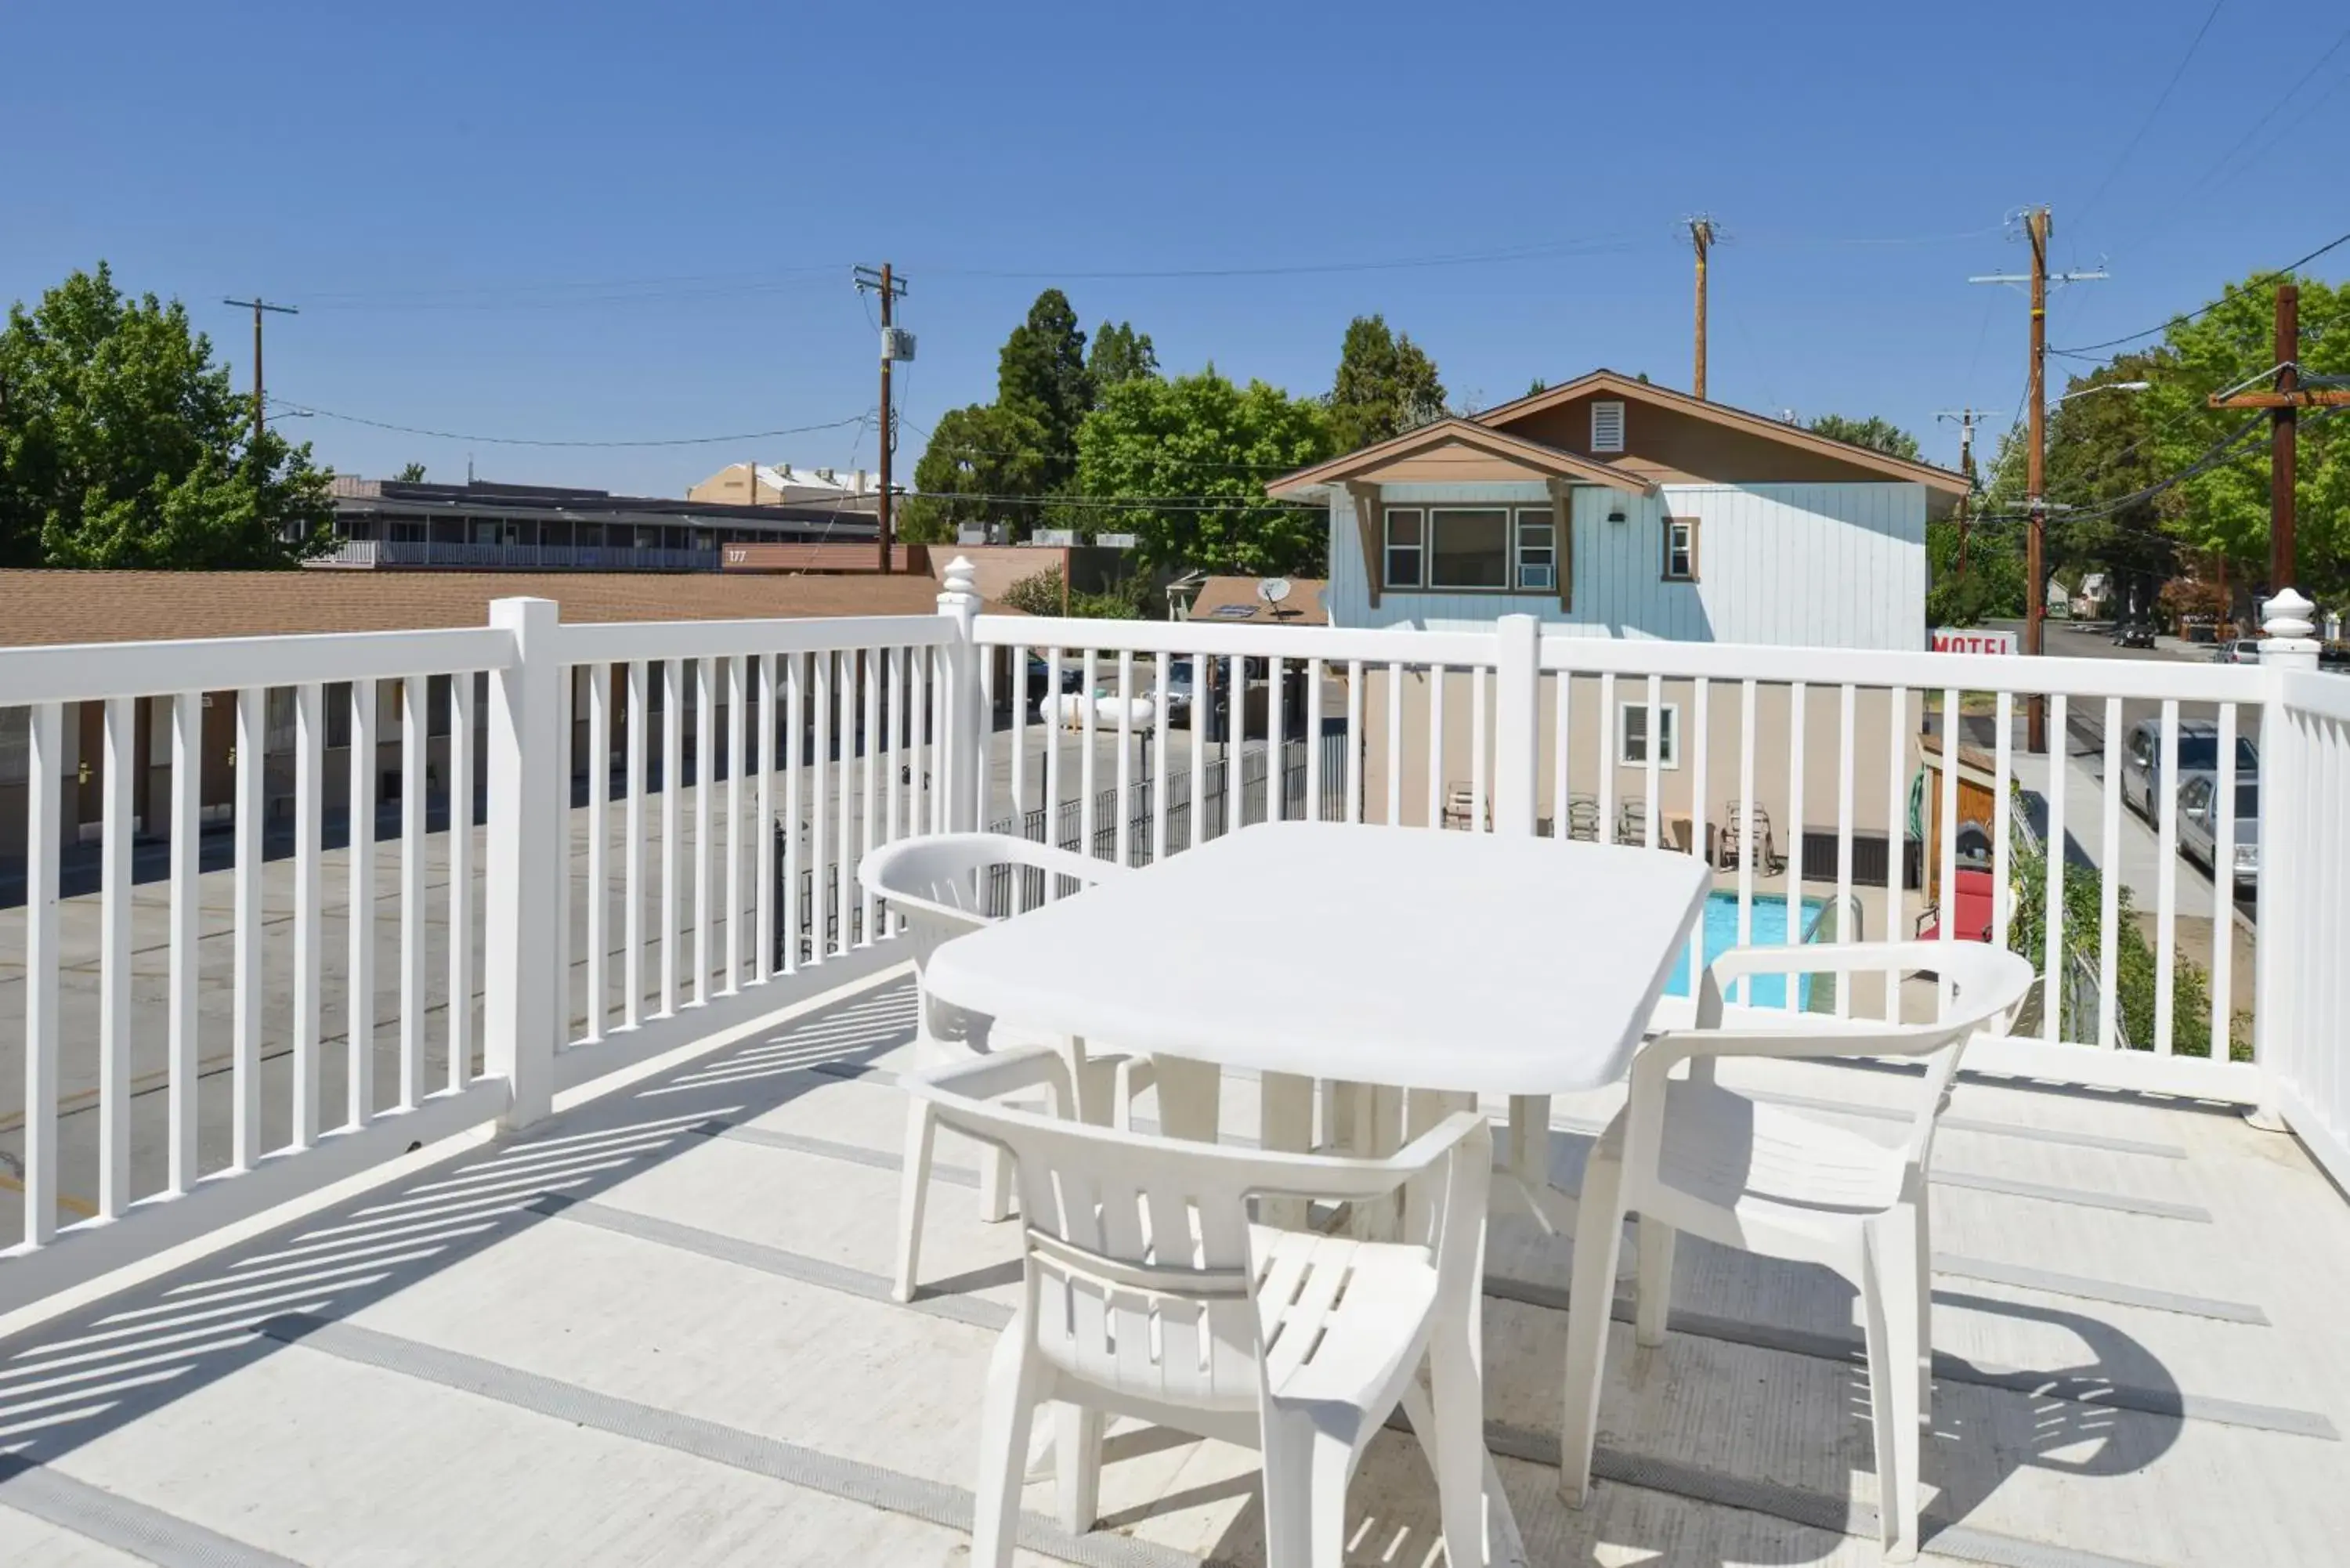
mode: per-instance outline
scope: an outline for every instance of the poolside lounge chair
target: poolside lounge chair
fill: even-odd
[[[1481,804],[1472,786],[1465,783],[1453,782],[1446,786],[1440,826],[1446,828],[1459,828],[1475,831],[1491,831],[1492,825],[1490,806],[1480,809]]]
[[[1786,859],[1777,850],[1769,813],[1762,805],[1732,800],[1726,803],[1724,819],[1717,838],[1717,868],[1728,869],[1739,865],[1751,847],[1756,857],[1752,864],[1765,875],[1775,875],[1785,868]]]
[[[1599,837],[1599,809],[1595,796],[1578,794],[1570,796],[1567,805],[1567,837],[1597,843]]]

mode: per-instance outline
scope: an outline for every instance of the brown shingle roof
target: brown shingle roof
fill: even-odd
[[[1291,578],[1291,590],[1276,612],[1261,600],[1258,590],[1261,578],[1221,576],[1206,577],[1190,607],[1191,620],[1227,619],[1241,623],[1297,627],[1326,627],[1330,624],[1325,597],[1326,583],[1320,579]],[[1248,614],[1218,615],[1219,609],[1245,610]]]
[[[281,572],[0,571],[0,646],[485,626],[492,599],[536,596],[557,601],[565,622],[589,622],[936,614],[939,584],[929,576],[816,576],[288,571]]]

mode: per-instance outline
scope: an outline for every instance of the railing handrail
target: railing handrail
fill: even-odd
[[[1151,621],[983,615],[976,619],[976,641],[984,646],[1087,649],[1102,651],[1286,659],[1299,662],[1318,658],[1328,663],[1358,659],[1366,663],[1442,664],[1458,670],[1496,665],[1500,641],[1495,632],[1425,631],[1408,628],[1355,628],[1262,625],[1210,620]]]
[[[512,638],[501,629],[487,627],[30,646],[0,649],[0,707],[305,683],[389,679],[504,669],[514,659]]]
[[[1934,691],[1954,687],[1970,692],[2162,699],[2193,701],[2260,701],[2269,690],[2258,667],[2169,661],[2122,661],[2056,656],[2043,657],[1871,650],[1858,662],[1852,649],[1595,638],[1547,633],[1542,638],[1541,668],[1544,673],[1659,675],[1668,679],[1744,680]]]
[[[951,617],[904,615],[717,620],[559,623],[553,639],[562,663],[613,662],[678,658],[718,658],[770,653],[796,653],[876,647],[944,647],[954,640],[955,629]]]

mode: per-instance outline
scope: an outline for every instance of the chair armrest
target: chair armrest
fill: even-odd
[[[1036,841],[1005,836],[1001,839],[1003,861],[1066,877],[1090,887],[1132,869],[1115,861],[1104,859]]]
[[[1066,1064],[1057,1048],[1038,1045],[1001,1052],[902,1075],[899,1082],[909,1093],[923,1098],[992,1099],[1038,1087],[1048,1090],[1056,1117],[1073,1115],[1076,1100]]]

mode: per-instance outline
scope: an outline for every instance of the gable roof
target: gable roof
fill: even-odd
[[[1963,475],[1931,464],[1898,458],[1868,447],[1836,440],[1788,423],[1601,369],[1572,380],[1477,414],[1477,423],[1501,430],[1521,419],[1596,393],[1604,393],[1663,408],[1792,447],[1830,456],[1897,480],[1918,483],[1955,495],[1966,493],[1969,485]]]
[[[1650,481],[1613,465],[1493,428],[1481,421],[1451,416],[1271,481],[1266,487],[1269,495],[1288,498],[1312,486],[1343,483],[1391,463],[1447,447],[1459,447],[1542,477],[1565,479],[1603,485],[1634,493],[1648,493],[1655,488]]]

